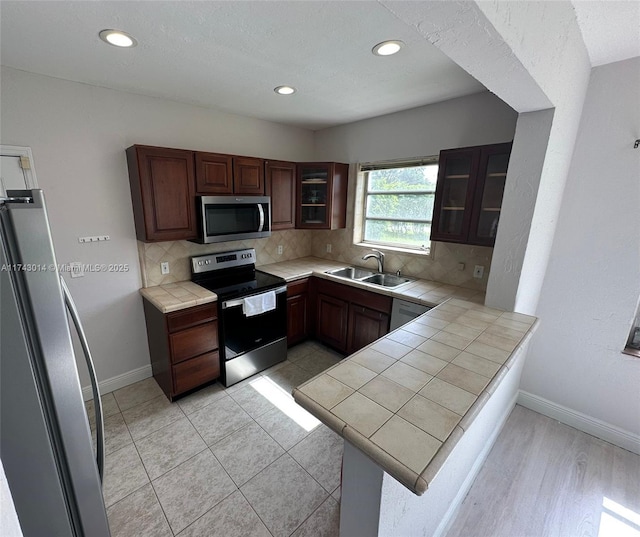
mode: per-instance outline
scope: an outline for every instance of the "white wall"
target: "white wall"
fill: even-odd
[[[315,134],[315,153],[318,160],[334,160],[353,163],[436,155],[443,149],[512,141],[514,133],[517,113],[489,91],[413,109],[377,117],[319,131]]]
[[[118,274],[87,274],[84,278],[68,280],[86,328],[96,363],[98,378],[102,381],[150,365],[141,299],[138,293],[140,278],[125,151],[129,145],[142,144],[240,154],[286,160],[309,160],[313,154],[313,132],[169,101],[105,89],[28,73],[3,67],[1,74],[1,144],[32,147],[40,187],[44,189],[49,208],[51,227],[59,262],[110,263],[128,263],[132,271]],[[78,236],[109,234],[111,242],[79,245]],[[83,374],[82,385],[89,383]]]
[[[492,286],[487,287],[488,304],[531,314],[535,313],[550,256],[553,239],[590,73],[590,62],[576,19],[574,7],[567,1],[545,2],[489,2],[477,1],[477,6],[511,50],[513,56],[528,72],[537,86],[544,92],[555,108],[548,140],[539,140],[537,147],[529,146],[534,151],[545,150],[541,173],[540,163],[532,160],[530,169],[520,167],[520,188],[537,187],[535,202],[526,249],[515,264],[508,261],[512,254],[506,246],[508,242],[504,240],[496,244],[492,266],[493,284],[500,286],[501,273],[510,278],[509,270],[521,274],[514,302],[498,303],[492,299]],[[521,221],[501,218],[502,235],[516,237],[525,231],[521,226]],[[508,79],[502,79],[491,89],[499,95],[506,88],[514,88]],[[531,141],[530,135],[520,136],[516,132],[516,141]],[[502,203],[511,203],[508,196]]]
[[[511,311],[515,310],[519,290],[525,288],[532,292],[537,292],[536,286],[527,287],[520,284],[527,280],[522,278],[522,269],[531,234],[533,219],[548,147],[548,142],[554,114],[554,108],[519,114],[509,165],[496,241],[496,257],[489,275],[485,305]]]
[[[544,284],[540,296],[537,315],[542,321],[533,342],[522,380],[522,389],[636,434],[640,434],[640,360],[620,353],[626,342],[640,293],[640,149],[633,149],[633,141],[640,136],[640,58],[593,68]]]

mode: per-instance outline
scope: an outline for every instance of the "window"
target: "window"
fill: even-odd
[[[428,251],[430,244],[430,237],[434,200],[438,171],[438,157],[425,158],[403,161],[371,163],[361,165],[360,169],[364,174],[364,204],[362,242],[370,244],[422,251]]]

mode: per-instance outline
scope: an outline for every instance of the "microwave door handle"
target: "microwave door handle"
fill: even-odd
[[[63,292],[66,305],[77,332],[85,358],[90,377],[93,396],[96,421],[96,437],[97,453],[96,460],[101,483],[103,482],[104,474],[104,425],[103,412],[98,383],[92,358],[84,330],[81,323],[77,309],[64,279],[60,275],[60,281]]]
[[[258,232],[262,232],[264,227],[265,221],[265,216],[263,207],[261,203],[257,204],[259,215],[259,227]]]

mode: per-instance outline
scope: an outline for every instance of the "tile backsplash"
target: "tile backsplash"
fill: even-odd
[[[270,237],[265,238],[241,241],[224,242],[212,244],[199,244],[187,241],[179,241],[148,243],[138,241],[138,250],[141,269],[142,287],[148,287],[181,281],[191,280],[190,257],[192,256],[245,248],[256,248],[257,265],[262,265],[304,257],[312,255],[311,250],[312,233],[318,233],[305,230],[284,230],[274,231]],[[170,274],[161,275],[160,263],[165,261],[169,262]],[[283,253],[279,255],[277,249],[279,245],[283,245]]]
[[[365,262],[360,258],[371,249],[352,244],[352,231],[348,229],[330,231],[292,230],[275,231],[268,238],[203,245],[185,241],[150,243],[138,242],[142,281],[142,288],[187,280],[191,278],[189,261],[191,256],[244,248],[255,248],[258,266],[310,256],[330,259],[352,265],[376,266],[372,260]],[[385,271],[394,272],[400,269],[404,275],[437,281],[472,289],[482,290],[486,289],[488,275],[493,248],[443,243],[432,243],[433,252],[431,256],[406,254],[389,251],[385,252]],[[484,277],[476,280],[472,276],[474,265],[484,265]],[[160,262],[169,261],[170,275],[161,275]],[[326,244],[332,244],[332,253],[326,253]],[[283,245],[283,254],[277,254],[277,245]],[[459,270],[458,264],[465,263],[465,270]]]
[[[384,272],[395,272],[399,270],[406,276],[426,279],[477,290],[486,290],[493,248],[449,243],[431,242],[432,254],[428,256],[419,254],[407,254],[390,250],[385,251]],[[375,260],[362,261],[362,257],[376,246],[366,247],[353,244],[353,235],[351,230],[344,229],[331,231],[315,231],[311,255],[341,262],[350,265],[366,266],[375,269],[376,265]],[[482,278],[473,278],[474,265],[484,266],[484,274]],[[331,244],[331,253],[326,252],[326,244]],[[459,268],[460,262],[465,264],[464,271]]]

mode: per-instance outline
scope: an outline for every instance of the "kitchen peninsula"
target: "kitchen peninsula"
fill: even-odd
[[[514,406],[527,346],[538,322],[532,317],[491,309],[478,304],[454,298],[426,313],[295,389],[292,394],[298,403],[345,439],[341,512],[341,532],[348,536],[393,535],[439,535],[453,513],[449,511],[466,492],[506,418]]]

